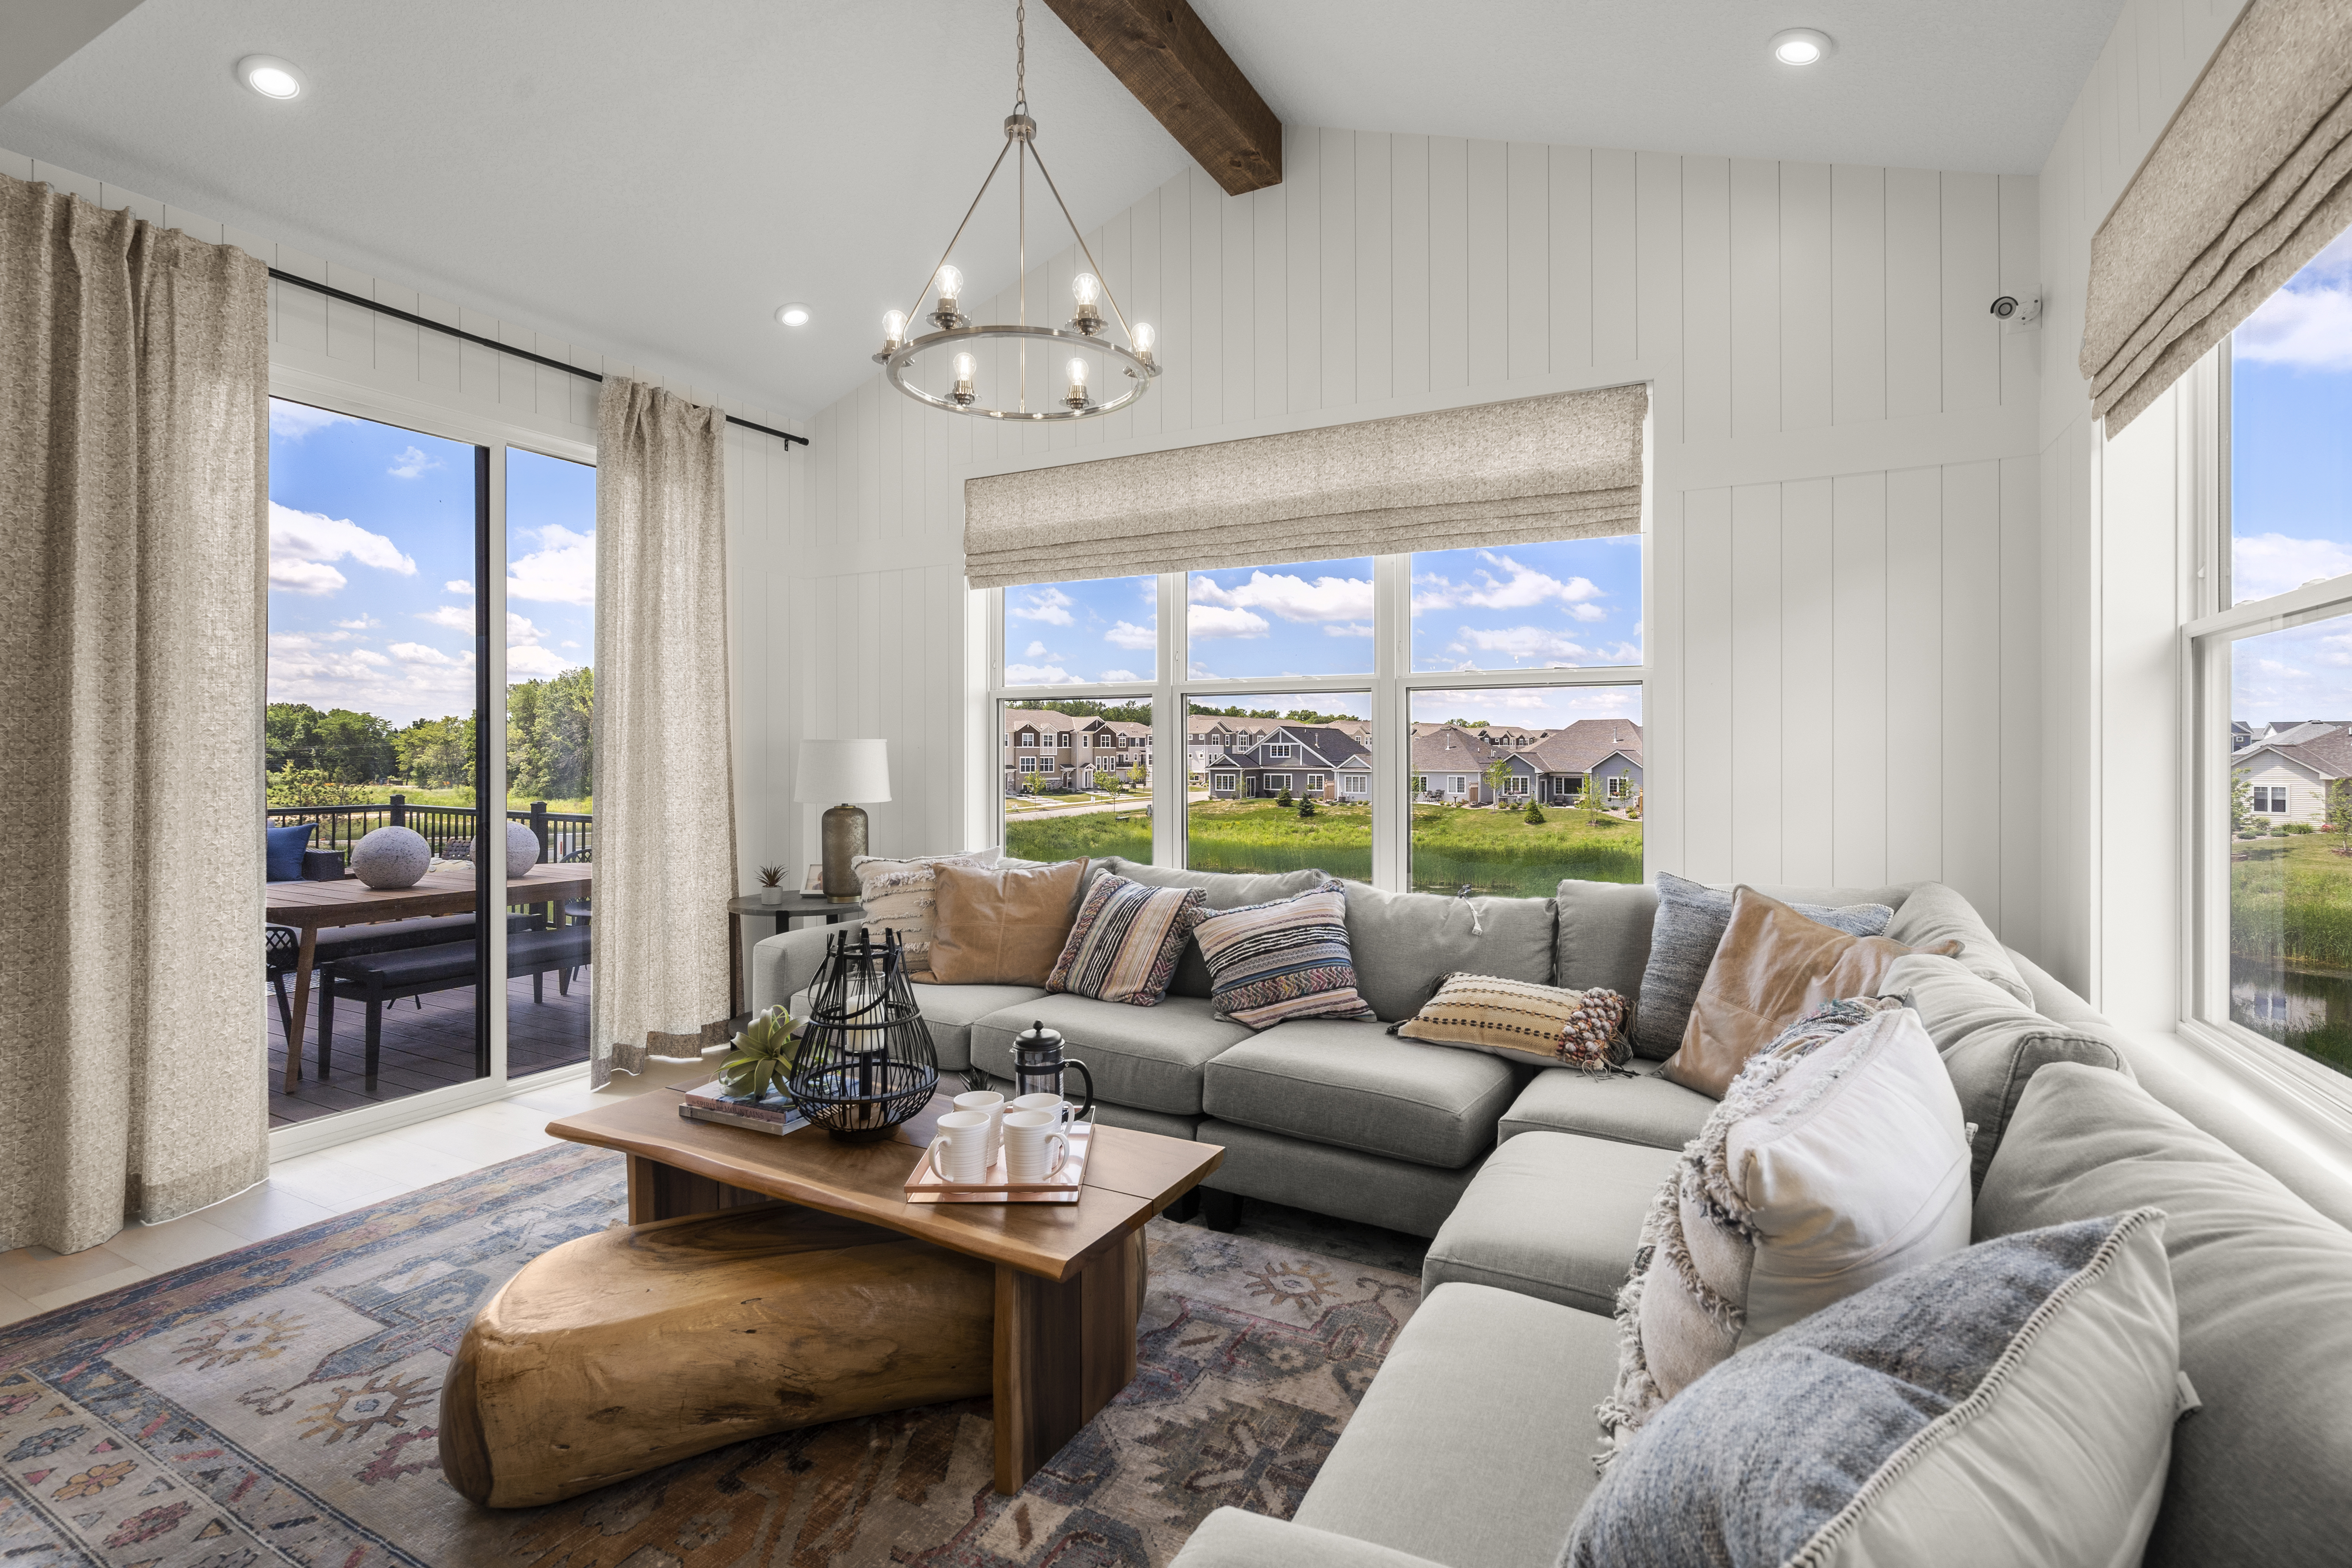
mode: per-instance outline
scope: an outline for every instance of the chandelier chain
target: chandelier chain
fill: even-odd
[[[1025,0],[1016,0],[1016,111],[1025,112]]]

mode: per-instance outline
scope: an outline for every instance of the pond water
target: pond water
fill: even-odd
[[[2233,1021],[2268,1038],[2344,1070],[2352,1071],[2352,976],[2301,972],[2258,961],[2232,963],[2229,1011]]]

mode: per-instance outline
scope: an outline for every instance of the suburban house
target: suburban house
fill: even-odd
[[[2232,752],[2231,770],[2251,786],[2251,808],[2258,818],[2275,824],[2294,822],[2317,826],[2328,820],[2330,786],[2352,775],[2352,722],[2305,721],[2289,726],[2266,725],[2257,740]]]
[[[1486,772],[1498,763],[1506,771],[1498,782],[1503,801],[1561,805],[1580,800],[1586,788],[1598,788],[1612,810],[1631,804],[1642,793],[1642,727],[1626,720],[1583,720],[1557,730],[1496,730],[1491,727],[1444,724],[1416,725],[1410,757],[1420,799],[1485,805],[1496,794]]]
[[[1002,785],[1008,794],[1030,793],[1042,789],[1091,789],[1112,780],[1097,776],[1118,773],[1120,784],[1147,784],[1151,755],[1150,728],[1148,724],[1044,709],[1005,710],[1002,745]]]
[[[1285,792],[1335,802],[1363,801],[1370,795],[1371,760],[1369,748],[1348,730],[1327,724],[1285,723],[1274,725],[1258,741],[1237,737],[1238,743],[1209,749],[1203,764],[1211,798],[1275,798]]]

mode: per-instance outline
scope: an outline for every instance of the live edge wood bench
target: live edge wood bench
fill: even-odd
[[[1013,1493],[1133,1378],[1145,1272],[1143,1226],[1222,1162],[1222,1148],[1106,1126],[1096,1130],[1080,1201],[1073,1205],[908,1205],[902,1186],[949,1101],[943,1095],[889,1142],[846,1145],[811,1127],[782,1137],[682,1120],[670,1096],[655,1090],[549,1124],[550,1134],[628,1153],[630,1224],[562,1244],[527,1265],[487,1303],[462,1340],[444,1384],[438,1439],[445,1477],[463,1496],[495,1508],[552,1503],[731,1442],[839,1419],[985,1394],[993,1397],[996,1489]]]

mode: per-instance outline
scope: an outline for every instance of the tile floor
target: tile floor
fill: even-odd
[[[641,1078],[619,1077],[604,1096],[592,1095],[584,1079],[521,1091],[500,1100],[272,1163],[268,1181],[220,1203],[163,1225],[131,1225],[101,1246],[65,1256],[36,1246],[0,1254],[0,1326],[451,1177],[550,1145],[543,1129],[549,1120],[584,1110],[604,1099],[708,1078],[706,1063],[655,1061]]]

